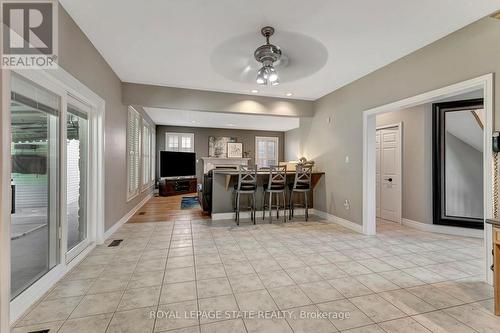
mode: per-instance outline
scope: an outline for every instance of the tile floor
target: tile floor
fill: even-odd
[[[482,240],[427,233],[385,222],[380,222],[377,237],[365,236],[314,217],[310,222],[296,222],[252,225],[244,222],[237,228],[232,221],[185,221],[124,224],[111,238],[125,240],[118,248],[99,246],[78,266],[72,271],[18,322],[12,332],[17,333],[48,329],[52,332],[131,332],[135,333],[164,332],[177,333],[236,332],[349,332],[353,333],[392,332],[500,332],[500,318],[492,315],[493,288],[482,282],[484,277]]]

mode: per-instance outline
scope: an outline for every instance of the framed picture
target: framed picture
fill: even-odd
[[[214,157],[223,158],[228,157],[227,152],[227,144],[230,143],[234,143],[237,141],[236,137],[218,137],[210,136],[209,139],[209,157]]]
[[[242,143],[234,143],[228,142],[227,145],[227,157],[230,158],[242,158],[243,152],[243,147]]]

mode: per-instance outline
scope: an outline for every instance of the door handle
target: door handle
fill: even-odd
[[[15,214],[16,212],[16,185],[12,184],[11,185],[11,214]]]
[[[388,178],[384,180],[387,180],[385,181],[392,182],[393,179],[392,178]]]

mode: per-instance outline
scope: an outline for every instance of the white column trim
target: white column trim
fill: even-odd
[[[1,91],[0,130],[0,332],[9,332],[10,328],[10,323],[9,319],[10,315],[10,252],[11,198],[10,176],[11,174],[11,151],[10,112],[5,112],[10,109],[10,70],[1,70]]]

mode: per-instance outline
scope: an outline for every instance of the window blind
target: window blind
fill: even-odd
[[[140,119],[140,115],[136,110],[129,106],[128,113],[127,144],[128,148],[128,159],[127,163],[128,183],[128,198],[130,199],[135,196],[139,193],[139,176],[141,153],[140,141],[141,141]]]
[[[143,124],[143,150],[142,148],[143,153],[142,158],[143,156],[143,173],[142,182],[143,188],[150,184],[151,162],[151,134],[149,126],[147,124]]]
[[[154,182],[155,178],[155,174],[156,156],[156,133],[152,131],[151,136],[151,171],[150,178],[151,182]]]

